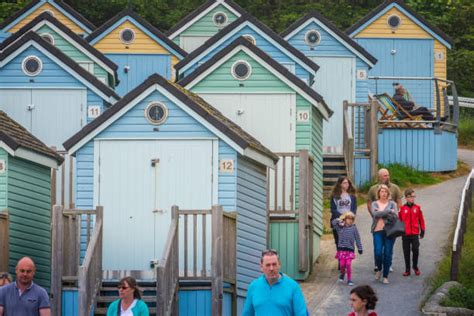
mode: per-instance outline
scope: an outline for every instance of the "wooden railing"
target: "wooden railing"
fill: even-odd
[[[75,158],[72,156],[67,154],[67,151],[57,151],[57,153],[63,157],[64,161],[62,165],[57,169],[51,169],[51,205],[61,205],[65,208],[74,209],[74,178]],[[57,148],[52,147],[53,151]]]
[[[179,223],[178,210],[178,206],[172,206],[172,217],[167,240],[162,258],[157,267],[157,316],[164,316],[177,315],[178,311],[178,290],[179,268],[179,236],[178,227]]]
[[[461,198],[461,202],[459,208],[456,228],[454,233],[453,246],[451,256],[451,271],[450,276],[452,281],[457,281],[458,277],[459,262],[461,257],[462,249],[464,242],[464,234],[466,231],[467,223],[467,219],[469,212],[473,211],[473,205],[472,205],[474,185],[474,169],[472,169],[465,183],[462,193]]]
[[[349,104],[346,100],[343,103],[343,151],[347,174],[351,178],[353,178],[353,171],[354,149],[354,143],[353,130],[352,125],[350,121],[349,110]]]
[[[102,259],[97,258],[99,253],[102,257],[102,219],[103,209],[99,206],[94,210],[86,210],[64,209],[62,205],[56,205],[53,207],[52,226],[52,279],[51,288],[53,303],[53,315],[60,315],[61,307],[62,286],[64,281],[66,283],[71,283],[82,288],[81,283],[82,282],[90,282],[84,278],[92,273],[97,275],[101,281],[102,273],[101,269]],[[89,252],[88,262],[85,257],[82,265],[80,267],[81,241],[80,235],[83,222],[86,230],[86,258]],[[81,282],[80,273],[82,273],[83,277]],[[94,226],[94,217],[96,218]],[[100,241],[96,240],[100,237]],[[95,238],[94,244],[92,243]]]
[[[8,272],[9,260],[9,215],[6,209],[0,212],[0,272]]]

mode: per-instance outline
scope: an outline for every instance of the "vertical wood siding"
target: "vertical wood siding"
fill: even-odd
[[[14,272],[17,261],[24,256],[30,256],[35,261],[37,269],[35,276],[35,282],[49,290],[51,274],[51,188],[50,169],[22,159],[12,157],[9,160],[8,203],[8,207],[10,214],[10,252],[9,269],[12,274]]]
[[[6,208],[7,208],[7,187],[8,181],[7,183],[8,175],[8,159],[9,157],[7,152],[2,148],[0,148],[0,160],[4,161],[7,167],[7,169],[4,173],[0,173],[0,211],[1,211]]]
[[[178,296],[179,294],[179,314],[183,316],[188,316],[201,315],[203,316],[208,315],[212,315],[212,295],[211,290],[180,290]]]
[[[383,164],[398,163],[410,166],[421,171],[438,172],[455,170],[457,165],[457,137],[455,133],[444,131],[437,135],[433,129],[384,129],[382,133],[378,135],[378,142],[379,146],[378,153],[378,162]]]
[[[78,293],[77,289],[63,289],[62,296],[62,315],[69,316],[77,316],[78,314]]]
[[[234,167],[235,169],[234,173],[225,173],[219,172],[218,179],[218,204],[222,206],[225,211],[235,211],[237,208],[237,179],[236,175],[239,162],[237,158],[237,153],[227,144],[221,140],[219,140],[219,160],[226,159],[232,159],[235,163]]]
[[[237,16],[235,15],[224,6],[221,3],[198,20],[196,21],[186,29],[182,32],[174,39],[175,43],[179,44],[179,36],[186,35],[193,35],[197,36],[202,35],[207,35],[211,36],[219,32],[220,28],[215,25],[213,21],[213,15],[217,12],[223,12],[227,15],[228,19],[228,24],[232,23],[233,21],[237,19]]]
[[[242,158],[238,159],[237,174],[237,210],[238,214],[237,221],[237,295],[245,296],[250,283],[261,274],[260,265],[259,267],[261,251],[266,248],[267,221],[266,198],[266,173],[265,168],[258,166],[246,159]]]
[[[434,53],[441,53],[444,55],[444,59],[436,60],[435,58],[434,63],[434,76],[438,78],[445,79],[447,78],[447,48],[438,41],[436,39],[434,42]]]
[[[433,37],[415,23],[407,16],[394,6],[384,14],[377,19],[373,21],[363,30],[354,37],[359,38],[365,38],[369,37],[376,38],[431,38]],[[388,17],[393,14],[398,15],[401,19],[401,23],[399,28],[393,31],[388,25],[387,21]]]
[[[268,92],[280,93],[287,92],[293,92],[290,88],[269,71],[247,54],[241,51],[236,54],[207,76],[191,89],[195,93],[213,92],[234,93],[257,92],[261,93]],[[248,79],[244,81],[237,80],[232,76],[231,71],[232,65],[238,60],[245,60],[249,62],[252,68],[252,73]]]
[[[354,157],[354,172],[353,177],[354,175],[354,181],[356,186],[360,186],[365,183],[370,181],[370,158],[366,157]]]
[[[39,7],[35,10],[26,16],[10,29],[4,30],[14,34],[16,32],[25,25],[32,21],[34,18],[42,13],[46,10],[49,10],[53,12],[55,18],[74,32],[78,34],[82,34],[86,32],[78,23],[72,20],[66,16],[49,3],[45,3]]]
[[[300,63],[290,57],[280,48],[269,41],[267,36],[260,31],[253,25],[247,25],[236,31],[224,41],[221,40],[221,43],[214,49],[201,58],[193,60],[192,67],[185,71],[184,75],[187,76],[192,72],[202,63],[210,59],[221,50],[226,47],[237,38],[243,35],[252,35],[256,40],[256,46],[280,64],[289,65],[295,65],[295,74],[299,77],[309,82],[310,76],[309,72],[302,67]]]

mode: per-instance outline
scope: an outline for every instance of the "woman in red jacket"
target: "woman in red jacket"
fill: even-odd
[[[402,276],[410,276],[410,252],[413,251],[413,267],[415,275],[419,276],[421,273],[418,267],[419,247],[420,243],[419,238],[423,239],[425,232],[425,223],[422,211],[419,205],[415,204],[415,191],[409,188],[405,190],[405,194],[406,204],[402,206],[399,212],[399,218],[405,225],[405,234],[402,238],[403,244],[403,250],[405,262],[405,271]]]

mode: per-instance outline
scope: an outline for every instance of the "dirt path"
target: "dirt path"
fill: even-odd
[[[365,206],[358,207],[357,225],[362,238],[364,249],[364,254],[353,261],[353,280],[356,285],[369,284],[378,292],[379,300],[376,310],[379,315],[420,315],[420,305],[424,297],[428,278],[435,270],[437,262],[443,257],[443,247],[447,246],[449,230],[452,226],[459,203],[461,190],[465,181],[465,176],[422,189],[417,190],[417,203],[421,205],[425,217],[427,228],[425,239],[421,240],[419,265],[423,275],[417,277],[413,274],[409,277],[403,277],[404,263],[400,238],[396,241],[392,266],[394,270],[389,277],[391,283],[387,286],[375,280],[373,271],[374,265],[372,237],[370,231],[371,218]],[[346,315],[350,310],[348,299],[351,287],[337,282],[337,263],[334,258],[335,248],[332,236],[325,236],[321,243],[321,255],[313,275],[305,282],[301,284],[306,298],[311,315]],[[474,168],[474,151],[459,150],[459,158]]]

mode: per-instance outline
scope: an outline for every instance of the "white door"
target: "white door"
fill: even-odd
[[[212,141],[198,140],[187,141],[183,140],[106,140],[95,142],[100,159],[99,167],[98,204],[104,205],[103,270],[150,270],[150,261],[161,258],[168,234],[171,217],[171,205],[177,205],[182,209],[210,209],[212,205]]]
[[[191,36],[181,35],[180,38],[180,47],[184,50],[189,53],[193,51],[197,48],[204,44],[211,36]]]
[[[4,111],[11,117],[37,137],[48,146],[55,146],[59,149],[63,148],[62,143],[75,133],[80,130],[84,123],[86,100],[86,90],[50,89],[6,89],[0,91],[0,109]]]
[[[331,57],[311,57],[312,60],[318,64],[320,68],[316,75],[313,87],[318,93],[322,95],[328,105],[334,112],[333,116],[329,120],[329,122],[324,121],[323,130],[323,147],[325,152],[338,153],[342,153],[343,135],[342,131],[343,125],[343,101],[347,99],[350,103],[355,101],[355,58]]]

